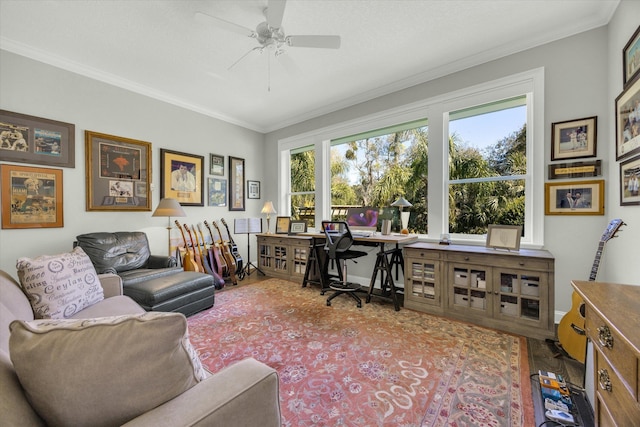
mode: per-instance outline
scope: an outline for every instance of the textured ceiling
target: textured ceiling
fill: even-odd
[[[283,27],[287,35],[341,35],[342,43],[340,50],[287,47],[285,54],[277,58],[273,54],[252,52],[229,70],[230,66],[257,45],[257,41],[222,28],[215,23],[196,19],[195,12],[203,12],[252,29],[265,19],[263,13],[268,0],[157,1],[39,0],[0,0],[0,48],[94,78],[262,132],[270,131],[512,53],[607,24],[620,0],[288,0],[284,13]]]

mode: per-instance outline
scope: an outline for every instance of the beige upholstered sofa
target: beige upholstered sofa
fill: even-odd
[[[143,369],[135,368],[135,375],[122,374],[129,363],[108,367],[112,360],[123,356],[109,348],[88,349],[105,353],[88,362],[84,354],[73,354],[73,348],[87,348],[87,341],[64,331],[64,348],[58,344],[58,335],[49,340],[46,348],[29,347],[32,340],[38,342],[46,332],[31,331],[29,325],[42,324],[46,330],[46,322],[33,322],[34,316],[30,303],[17,281],[0,269],[0,425],[10,426],[83,425],[81,420],[93,415],[90,425],[163,426],[281,426],[277,372],[254,359],[246,359],[215,374],[203,372],[201,377],[179,394],[140,413],[131,412],[138,402],[155,389],[145,393],[145,382],[157,384],[157,378],[148,378]],[[129,297],[122,295],[121,279],[115,274],[98,275],[104,294],[104,299],[72,315],[73,319],[88,319],[78,323],[93,323],[106,316],[116,316],[121,325],[136,323],[145,316],[155,322],[158,318],[170,326],[156,333],[162,341],[170,328],[186,333],[186,319],[179,313],[147,313]],[[67,381],[56,381],[52,387],[63,390],[52,397],[63,400],[65,414],[75,421],[66,423],[52,422],[50,414],[42,412],[42,402],[35,401],[38,393],[28,375],[36,376],[46,369],[53,371],[51,375],[62,375],[59,370],[69,369],[75,379],[86,377],[86,384],[96,388],[96,381],[101,381],[99,395],[113,397],[92,400],[90,391],[65,389]],[[163,357],[154,338],[145,332],[144,338],[135,339],[130,336],[131,329],[125,329],[126,334],[110,337],[118,342],[125,341],[132,347],[140,346],[150,365]],[[44,366],[30,366],[15,354],[19,349],[26,354],[39,353]],[[115,410],[109,407],[110,400],[123,401]],[[61,361],[55,358],[66,351],[68,359]],[[126,389],[128,393],[113,394],[117,387]],[[103,329],[95,328],[87,330],[95,335]],[[188,372],[195,378],[190,364],[186,362]],[[132,413],[122,420],[122,412]],[[182,364],[191,359],[183,357]],[[29,322],[14,322],[21,319]],[[113,418],[119,421],[106,421]]]

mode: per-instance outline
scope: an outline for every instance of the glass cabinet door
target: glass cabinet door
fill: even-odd
[[[405,290],[405,293],[412,301],[423,304],[439,304],[440,300],[440,295],[438,274],[439,268],[439,262],[429,260],[415,259],[409,259],[407,275],[408,280],[406,282],[409,288]]]
[[[527,319],[533,321],[540,321],[544,314],[541,311],[541,306],[540,302],[546,298],[546,285],[544,276],[535,272],[515,271],[496,271],[496,280],[499,285],[498,293],[500,304],[495,313],[498,316],[506,319],[510,318],[515,319]]]
[[[484,267],[472,265],[458,264],[453,264],[449,266],[448,285],[453,291],[449,293],[449,306],[455,309],[470,312],[474,311],[483,312],[487,311],[491,304],[490,295],[490,283],[487,283],[487,279],[490,275],[490,270]]]

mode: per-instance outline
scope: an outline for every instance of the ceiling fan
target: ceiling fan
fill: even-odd
[[[268,0],[267,8],[264,11],[266,21],[259,23],[254,30],[218,17],[209,15],[201,12],[196,12],[196,18],[201,21],[211,23],[219,27],[257,40],[259,45],[251,49],[231,65],[228,69],[232,68],[253,51],[257,51],[261,53],[267,50],[273,52],[276,58],[285,52],[285,47],[297,47],[318,48],[339,49],[341,41],[340,36],[334,35],[286,35],[282,23],[286,4],[286,0]]]

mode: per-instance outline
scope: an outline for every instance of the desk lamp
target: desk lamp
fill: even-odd
[[[405,198],[401,196],[395,202],[390,205],[393,206],[398,206],[401,218],[402,227],[401,234],[408,234],[408,223],[410,215],[410,212],[403,212],[403,207],[410,207],[413,205],[405,199]]]
[[[261,213],[266,214],[267,225],[267,229],[266,234],[271,234],[270,227],[270,216],[271,214],[275,214],[277,213],[273,205],[272,201],[266,201],[261,211]]]
[[[153,216],[168,217],[168,223],[167,227],[168,233],[168,255],[171,256],[171,229],[172,231],[171,217],[186,217],[186,214],[177,200],[170,198],[163,198],[152,215]]]

